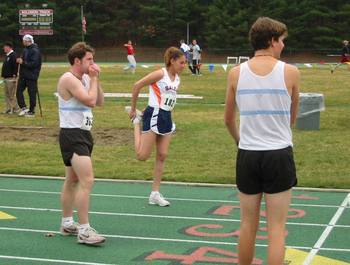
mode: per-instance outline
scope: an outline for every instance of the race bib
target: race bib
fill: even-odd
[[[90,131],[92,127],[93,123],[93,114],[90,112],[83,112],[83,119],[81,129]]]
[[[164,93],[163,95],[162,93],[160,108],[166,111],[170,111],[175,107],[176,101],[176,94],[174,93]]]

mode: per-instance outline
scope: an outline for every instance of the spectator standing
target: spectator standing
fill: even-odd
[[[129,63],[129,65],[128,66],[124,68],[124,71],[131,69],[131,71],[134,75],[136,68],[136,62],[134,54],[135,54],[131,39],[129,40],[127,44],[124,44],[124,46],[127,50],[127,59]]]
[[[184,40],[180,40],[180,49],[185,55],[188,66],[192,74],[193,72],[194,74],[194,70],[192,66],[192,44],[190,48],[190,46],[186,44]]]
[[[343,64],[348,63],[350,62],[350,48],[349,41],[347,40],[343,40],[343,45],[341,53],[341,58],[340,63],[338,63],[331,69],[331,73],[333,73],[335,69],[339,67],[339,66]],[[348,68],[350,69],[350,65]]]
[[[19,108],[17,102],[16,96],[16,92],[18,65],[16,61],[16,54],[13,49],[13,47],[11,43],[8,42],[4,44],[3,49],[6,56],[5,57],[2,67],[1,75],[4,79],[4,94],[6,107],[3,113],[6,114],[12,114],[18,112]]]
[[[38,89],[38,80],[41,68],[42,60],[40,51],[38,47],[34,42],[34,37],[28,34],[23,36],[23,45],[25,46],[22,57],[17,59],[17,61],[20,65],[19,81],[16,95],[18,104],[21,109],[18,115],[21,116],[31,117],[35,117],[36,97]],[[23,93],[26,88],[28,88],[28,90],[30,105],[29,109],[27,109]]]
[[[341,57],[341,63],[345,63],[350,62],[350,49],[349,42],[348,40],[344,40],[343,43],[343,45]]]
[[[180,50],[185,54],[187,62],[188,60],[189,62],[189,57],[190,47],[186,44],[184,40],[180,40]]]
[[[193,57],[192,59],[193,69],[192,73],[195,74],[200,75],[200,65],[201,53],[201,49],[196,40],[195,38],[192,42],[192,49]]]

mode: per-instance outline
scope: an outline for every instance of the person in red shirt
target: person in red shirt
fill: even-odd
[[[136,61],[134,55],[134,49],[132,45],[132,41],[130,40],[129,39],[127,44],[124,44],[124,46],[127,50],[127,58],[129,62],[129,65],[124,68],[124,71],[126,71],[130,69],[133,74],[135,73],[136,67]]]
[[[336,70],[335,69],[344,64],[348,64],[348,66],[350,62],[350,48],[349,41],[347,40],[343,40],[343,46],[341,54],[341,58],[340,63],[336,64],[331,70],[331,74],[332,73]],[[350,70],[350,66],[349,65],[348,67],[349,71]]]

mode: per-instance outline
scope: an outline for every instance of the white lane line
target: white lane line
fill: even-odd
[[[322,251],[331,251],[346,252],[350,252],[350,249],[345,249],[331,248],[321,248]]]
[[[26,257],[14,256],[10,256],[0,255],[0,259],[4,259],[21,260],[36,261],[41,262],[58,263],[73,264],[92,265],[116,265],[116,264],[98,263],[84,262],[68,260],[47,259],[41,258]]]
[[[107,212],[90,211],[89,214],[103,215],[116,216],[139,217],[144,218],[148,218],[171,219],[194,220],[205,221],[209,221],[230,222],[240,222],[240,219],[218,218],[195,217],[189,216],[177,216],[155,215],[145,214],[129,213]],[[57,212],[61,212],[61,209],[45,208],[23,207],[0,205],[0,209],[11,209],[15,210],[34,211]],[[328,224],[305,223],[293,222],[287,222],[287,225],[310,226],[326,227]],[[350,225],[339,225],[339,227],[350,228]],[[264,224],[267,222],[263,220],[260,220],[259,223]]]
[[[235,246],[239,243],[233,242],[212,241],[200,240],[188,240],[184,239],[168,238],[146,237],[136,236],[116,235],[104,234],[100,234],[103,236],[107,238],[117,238],[124,239],[156,241],[179,243],[188,243],[192,244],[194,243],[203,244],[220,245],[224,245]],[[42,230],[32,229],[17,228],[5,227],[0,227],[0,230],[9,231],[23,232],[42,233],[55,233],[59,234],[59,231]],[[291,248],[307,250],[308,250],[312,249],[310,247],[294,246],[287,246],[285,247]],[[267,245],[265,244],[256,244],[256,246],[261,247],[267,247]]]
[[[162,181],[162,184],[182,186],[199,187],[216,187],[233,188],[237,186],[234,184],[228,184],[206,183],[184,182],[166,181]],[[46,176],[34,175],[10,174],[0,174],[0,178],[26,179],[41,180],[60,180],[64,181],[65,177]],[[349,193],[350,189],[328,188],[323,188],[301,187],[294,187],[293,190],[300,191],[324,192]],[[143,183],[150,184],[154,181],[150,180],[144,180],[122,179],[95,178],[95,182],[103,182],[126,183],[131,183],[133,184],[138,183]]]
[[[228,203],[239,203],[239,201],[227,200],[213,200],[203,199],[183,198],[173,198],[167,197],[167,199],[172,200],[179,201],[183,201],[204,202],[216,202],[223,203],[221,202]],[[29,190],[8,189],[0,189],[0,191],[7,192],[31,193],[42,194],[46,194],[59,195],[62,193],[60,192],[45,191]],[[147,199],[150,197],[148,196],[140,196],[126,195],[106,194],[100,194],[92,193],[91,196],[102,197],[113,197],[120,198],[141,199]]]
[[[305,259],[303,263],[303,265],[310,265],[313,259],[321,248],[324,243],[339,219],[344,211],[350,200],[350,193],[347,195],[342,203],[325,229],[318,240],[313,247],[306,258]]]
[[[175,201],[180,201],[201,202],[207,202],[230,203],[239,204],[239,200],[215,200],[203,199],[185,198],[167,197],[167,199]],[[46,194],[59,195],[62,193],[60,192],[48,191],[32,190],[10,189],[0,189],[0,191],[7,192],[29,193],[40,194]],[[113,197],[118,198],[139,199],[147,199],[150,197],[146,196],[122,195],[110,194],[106,194],[92,193],[91,196],[98,197]],[[313,207],[328,208],[338,208],[338,205],[326,205],[312,204],[308,204],[292,203],[291,206]]]

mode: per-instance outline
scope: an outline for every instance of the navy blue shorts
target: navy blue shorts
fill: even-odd
[[[162,135],[169,134],[173,132],[174,131],[173,124],[170,111],[166,111],[159,108],[155,108],[148,106],[143,113],[143,117],[142,118],[143,122],[143,126],[142,131],[144,133],[151,131],[152,131],[157,134]]]
[[[253,194],[266,193],[271,194],[285,191],[291,188],[297,184],[296,172],[292,146],[278,150],[258,151],[245,150],[241,149],[238,150],[236,166],[236,181],[239,191],[246,194]]]

